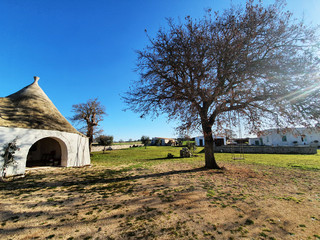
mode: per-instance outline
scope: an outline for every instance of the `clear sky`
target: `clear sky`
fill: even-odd
[[[142,135],[166,137],[176,137],[174,128],[178,124],[173,122],[168,123],[166,116],[162,116],[152,121],[150,117],[141,120],[138,114],[122,111],[126,107],[121,100],[120,95],[127,91],[132,81],[139,77],[135,71],[136,55],[135,50],[140,50],[147,44],[146,29],[152,38],[161,26],[166,26],[166,18],[183,18],[188,15],[192,17],[201,17],[206,9],[221,10],[229,7],[231,2],[234,4],[245,3],[244,0],[96,0],[0,0],[0,47],[0,97],[7,96],[33,82],[33,76],[40,76],[39,85],[45,92],[65,117],[72,117],[72,104],[82,103],[97,97],[106,108],[108,115],[101,124],[105,134],[114,136],[115,140],[139,139]],[[287,9],[293,12],[298,19],[304,16],[306,23],[320,24],[320,0],[287,0]],[[272,3],[272,0],[264,0],[265,4]]]

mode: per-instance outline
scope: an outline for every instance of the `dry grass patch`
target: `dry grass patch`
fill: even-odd
[[[232,163],[225,163],[226,171],[208,170],[201,168],[202,162],[176,162],[164,161],[147,168],[137,168],[122,170],[118,167],[95,166],[90,168],[67,168],[46,169],[29,172],[26,178],[0,184],[1,213],[0,218],[0,239],[177,239],[320,239],[320,172],[251,165]]]

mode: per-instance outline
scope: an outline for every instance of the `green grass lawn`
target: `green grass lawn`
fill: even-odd
[[[147,148],[141,147],[125,149],[108,151],[104,154],[101,152],[94,152],[92,158],[92,163],[105,166],[117,166],[131,164],[132,167],[145,167],[149,165],[153,165],[160,161],[182,161],[182,158],[176,158],[179,156],[179,152],[181,148],[161,146],[162,147],[152,146],[148,146]],[[172,159],[166,159],[168,153],[173,154],[175,158]],[[193,158],[194,161],[197,158]]]
[[[126,149],[109,151],[104,154],[100,152],[93,153],[92,159],[92,163],[105,166],[118,166],[130,164],[130,168],[142,167],[146,167],[157,164],[160,161],[194,162],[198,164],[200,160],[204,163],[204,153],[200,153],[203,148],[196,148],[195,157],[189,158],[188,159],[179,157],[179,152],[182,148],[180,147],[158,146],[150,146],[146,148],[142,147]],[[219,165],[222,166],[224,162],[235,162],[238,164],[256,164],[274,166],[288,168],[297,168],[307,170],[320,170],[320,151],[314,155],[303,155],[269,154],[245,154],[245,160],[233,160],[233,155],[229,153],[216,153],[215,156]],[[167,154],[170,153],[174,155],[174,159],[167,159]]]
[[[111,145],[133,145],[142,144],[142,142],[140,141],[132,141],[130,142],[115,142]]]
[[[245,160],[232,160],[232,154],[217,154],[217,160],[224,161],[235,161],[246,164],[259,164],[273,166],[289,168],[297,168],[307,170],[320,170],[320,154],[319,150],[318,153],[314,155],[306,155],[284,154],[245,154]]]

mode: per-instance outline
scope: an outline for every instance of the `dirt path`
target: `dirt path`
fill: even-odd
[[[144,145],[140,144],[136,144],[134,145],[118,145],[106,146],[106,149],[111,148],[112,150],[125,149],[133,147],[140,147]],[[92,146],[92,152],[94,152],[103,151],[104,147],[105,146]]]
[[[234,165],[226,164],[227,171],[206,170],[190,164],[181,164],[165,163],[149,169],[139,169],[127,172],[102,167],[43,169],[32,172],[24,179],[20,179],[13,182],[0,183],[0,239],[196,239],[320,239],[320,173],[316,172],[263,167]]]

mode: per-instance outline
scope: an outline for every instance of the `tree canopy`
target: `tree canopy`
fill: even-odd
[[[188,16],[185,21],[176,23],[173,19],[168,19],[168,27],[160,29],[154,38],[149,37],[149,43],[143,50],[137,51],[138,55],[137,71],[140,77],[125,95],[124,99],[130,109],[144,116],[148,114],[156,116],[164,113],[168,115],[169,119],[178,119],[181,123],[180,129],[185,130],[200,127],[205,137],[206,168],[219,168],[215,161],[212,134],[212,128],[225,128],[229,122],[239,116],[251,131],[257,131],[266,126],[305,125],[317,122],[320,116],[319,93],[320,86],[318,74],[319,64],[316,28],[305,25],[303,21],[294,20],[292,13],[285,10],[282,0],[265,7],[260,0],[257,4],[252,0],[248,0],[244,7],[233,7],[226,10],[221,13],[208,10],[204,17],[200,19],[194,19]]]
[[[105,146],[111,146],[113,142],[113,138],[114,140],[113,136],[107,135],[100,135],[95,139],[98,143],[99,144]]]
[[[97,144],[104,146],[103,150],[103,154],[104,152],[105,154],[106,146],[111,146],[113,143],[113,138],[114,140],[113,136],[109,135],[99,135],[95,140],[99,143]]]
[[[142,144],[145,146],[146,149],[147,147],[150,143],[151,141],[149,137],[147,136],[142,136],[141,139]]]

